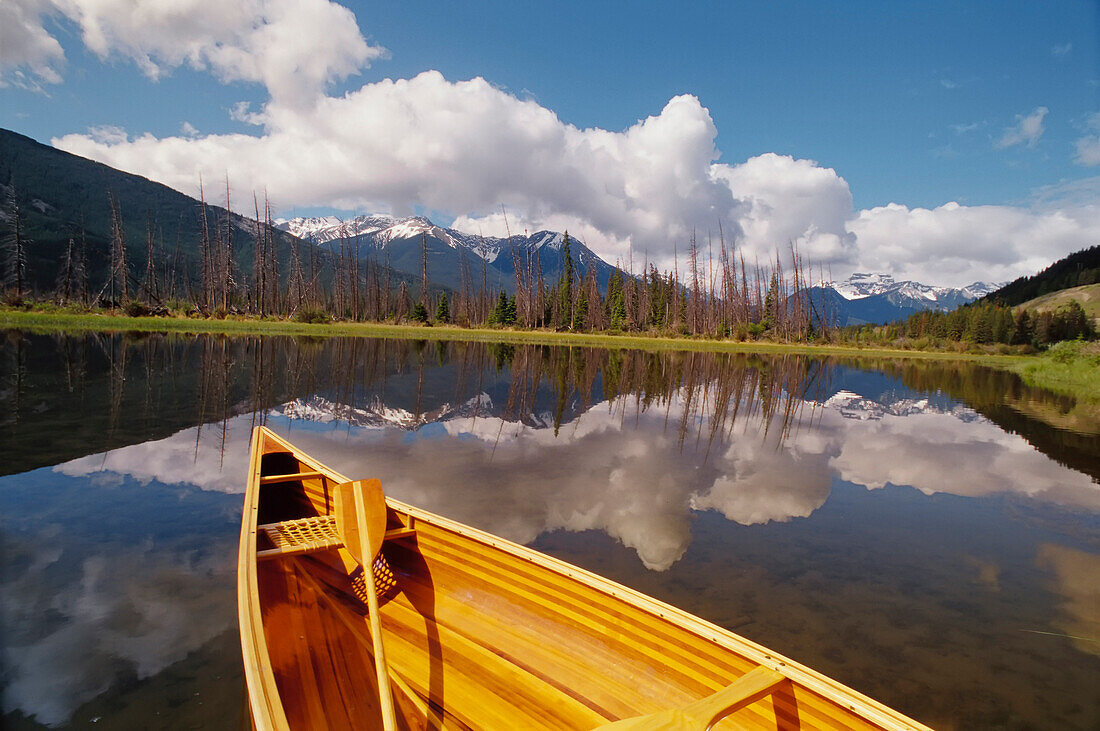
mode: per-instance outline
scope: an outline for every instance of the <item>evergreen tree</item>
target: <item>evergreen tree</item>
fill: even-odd
[[[583,329],[587,326],[588,312],[589,307],[586,293],[583,287],[579,288],[576,306],[574,313],[574,321],[575,327]]]
[[[428,319],[428,312],[423,302],[417,302],[413,307],[410,316],[412,320],[423,323],[427,323]]]
[[[572,327],[573,321],[573,287],[575,275],[573,263],[571,256],[569,235],[567,231],[563,234],[562,259],[562,269],[559,281],[558,290],[561,318],[561,324]]]
[[[773,272],[769,286],[765,296],[763,307],[763,313],[761,323],[765,331],[769,331],[778,326],[777,318],[778,300],[778,277],[777,273]]]
[[[514,298],[509,298],[506,292],[502,289],[499,294],[497,302],[489,316],[489,324],[512,325],[516,320],[516,306]]]
[[[1009,340],[1012,345],[1019,345],[1029,343],[1032,338],[1032,324],[1030,314],[1026,309],[1022,309],[1015,315],[1013,326]]]
[[[609,280],[606,300],[607,312],[607,319],[612,330],[621,330],[624,326],[626,317],[625,302],[623,288],[623,272],[617,268],[612,273]]]
[[[517,306],[515,296],[506,299],[504,312],[502,320],[502,324],[511,325],[515,323],[517,319]]]
[[[444,323],[450,320],[449,304],[446,294],[442,294],[436,309],[435,317],[436,321]]]

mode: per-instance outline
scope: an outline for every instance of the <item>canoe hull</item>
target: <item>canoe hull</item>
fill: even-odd
[[[784,679],[764,697],[744,707],[719,726],[750,728],[863,728],[918,729],[926,727],[818,673],[699,618],[579,568],[453,521],[387,498],[390,536],[368,573],[341,546],[256,559],[271,549],[261,525],[332,513],[332,488],[347,478],[316,462],[262,427],[253,436],[253,466],[245,501],[238,580],[242,644],[253,719],[257,728],[372,728],[381,726],[365,592],[373,589],[379,598],[385,648],[400,726],[411,728],[592,728],[614,721],[683,707],[712,695],[760,666],[779,671]],[[298,473],[303,479],[264,484],[265,478]]]

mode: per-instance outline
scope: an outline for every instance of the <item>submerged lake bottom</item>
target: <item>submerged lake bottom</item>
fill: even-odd
[[[1100,715],[1100,420],[1094,406],[1029,388],[1010,374],[959,363],[874,362],[794,356],[659,352],[399,340],[133,336],[113,334],[39,335],[7,331],[0,350],[0,723],[5,728],[230,728],[248,722],[236,622],[235,568],[249,435],[261,423],[346,475],[380,478],[387,495],[574,563],[729,628],[936,728],[1096,728]]]

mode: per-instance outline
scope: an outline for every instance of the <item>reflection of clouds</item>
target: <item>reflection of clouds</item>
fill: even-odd
[[[224,441],[221,424],[212,424],[186,429],[164,439],[131,445],[105,453],[86,456],[56,466],[53,470],[71,477],[91,476],[95,485],[117,484],[117,475],[127,475],[144,484],[154,480],[166,484],[192,484],[202,489],[228,493],[244,493],[248,460],[248,446],[253,420],[248,415],[231,418],[225,424]]]
[[[841,435],[836,454],[830,462],[840,478],[872,489],[882,487],[887,483],[912,486],[927,494],[942,492],[969,497],[979,497],[999,493],[1013,493],[1062,505],[1100,509],[1100,490],[1087,475],[1064,468],[1029,445],[1022,437],[1005,432],[989,421],[964,422],[948,414],[925,413],[901,417],[885,417],[879,421],[853,422]]]
[[[447,421],[448,439],[406,439],[404,434],[350,431],[295,433],[292,437],[299,446],[348,475],[369,475],[381,478],[388,495],[522,543],[528,543],[547,530],[601,530],[635,550],[647,567],[664,570],[684,553],[690,539],[688,497],[700,473],[695,455],[680,452],[674,433],[665,436],[660,429],[664,414],[642,414],[642,429],[622,431],[619,417],[603,404],[587,411],[554,436],[552,429],[534,429],[493,417]]]
[[[1086,475],[1063,468],[1017,437],[984,420],[928,410],[882,410],[874,419],[856,420],[848,415],[854,395],[824,408],[812,422],[803,423],[781,444],[763,438],[754,417],[703,461],[693,431],[681,449],[678,431],[685,407],[683,391],[668,408],[633,412],[630,399],[598,404],[555,431],[489,415],[454,417],[410,431],[391,427],[355,427],[334,419],[318,430],[316,413],[307,422],[277,416],[272,423],[291,427],[290,439],[350,476],[379,476],[392,496],[525,544],[554,529],[602,531],[636,551],[646,567],[662,570],[672,565],[688,548],[692,510],[715,510],[745,525],[809,516],[827,500],[833,476],[874,489],[889,483],[912,486],[928,494],[939,492],[975,497],[998,493],[1015,493],[1061,504],[1099,509],[1100,491]],[[222,433],[217,426],[203,426],[196,459],[196,429],[187,429],[169,438],[76,460],[54,469],[72,475],[125,473],[141,481],[187,482],[205,489],[235,493],[243,490],[250,416],[232,418],[226,425],[224,467],[221,460]],[[685,422],[705,431],[709,426],[692,417]]]
[[[1084,652],[1100,656],[1100,556],[1071,548],[1054,544],[1044,544],[1038,549],[1038,565],[1051,569],[1056,578],[1055,590],[1065,599],[1061,606],[1063,615],[1055,625],[1072,637],[1076,647]]]
[[[731,445],[724,457],[724,468],[707,493],[693,496],[691,503],[693,508],[702,510],[711,509],[719,511],[729,519],[745,525],[788,520],[793,517],[807,517],[825,502],[829,494],[831,481],[820,433],[807,431],[796,436],[777,449],[771,444],[763,444],[747,440]]]
[[[703,461],[692,432],[681,449],[677,427],[684,413],[683,393],[668,408],[632,413],[627,401],[598,404],[562,427],[558,434],[489,416],[448,419],[438,431],[426,429],[409,434],[392,430],[335,429],[324,432],[297,432],[291,436],[301,447],[349,475],[381,477],[388,495],[525,544],[553,529],[602,531],[636,551],[646,567],[663,571],[688,549],[692,511],[712,509],[743,525],[808,517],[827,500],[834,476],[873,489],[889,483],[914,486],[926,493],[943,492],[972,497],[1011,492],[1071,506],[1100,507],[1100,492],[1088,477],[1063,468],[1015,436],[969,414],[915,412],[883,413],[870,420],[854,420],[839,408],[826,407],[814,421],[801,424],[781,445],[763,438],[753,422]]]
[[[17,709],[49,726],[66,722],[77,707],[109,689],[121,674],[135,673],[138,679],[156,674],[230,626],[235,613],[235,596],[231,590],[234,549],[230,540],[202,560],[186,554],[167,554],[147,546],[106,546],[112,550],[67,563],[69,549],[39,550],[46,535],[39,534],[32,545],[7,546],[31,558],[24,571],[9,571],[0,589],[0,615],[3,619],[2,656],[8,682],[3,691],[2,706],[6,713]],[[212,583],[226,590],[211,591]]]

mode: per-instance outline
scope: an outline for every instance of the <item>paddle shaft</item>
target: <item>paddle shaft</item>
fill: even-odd
[[[361,486],[357,481],[353,487],[359,537],[363,561],[364,580],[371,625],[371,630],[384,731],[394,731],[396,727],[396,718],[382,639],[382,628],[378,601],[375,589],[372,567],[374,558],[370,551],[369,527],[366,520],[366,514]]]

